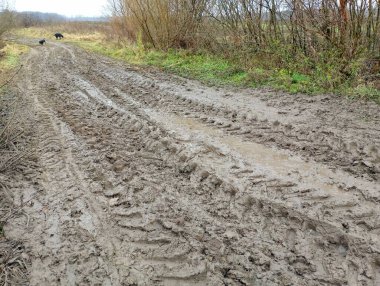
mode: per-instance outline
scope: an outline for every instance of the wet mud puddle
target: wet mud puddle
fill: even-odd
[[[123,98],[127,104],[144,111],[143,112],[149,117],[174,135],[177,139],[211,147],[211,149],[217,149],[222,154],[220,158],[208,163],[206,156],[204,164],[208,165],[222,176],[230,176],[231,166],[225,160],[226,155],[230,158],[230,162],[235,162],[244,164],[248,163],[256,175],[260,175],[296,185],[305,190],[315,192],[318,196],[335,197],[341,200],[347,199],[348,200],[352,199],[352,192],[348,193],[347,190],[360,189],[360,195],[364,195],[368,199],[374,198],[379,199],[379,186],[372,182],[355,177],[343,171],[330,169],[325,165],[306,159],[294,155],[287,151],[272,148],[252,142],[243,140],[237,136],[224,133],[222,130],[210,127],[196,119],[166,113],[152,108],[148,108],[128,95],[115,88],[115,92]],[[85,82],[81,80],[80,84],[86,88],[84,89],[92,91],[90,96],[105,104],[118,110],[124,112],[123,108],[114,102],[98,90],[93,88]]]
[[[341,199],[344,197],[346,188],[350,188],[354,186],[370,193],[379,191],[379,187],[369,182],[354,177],[347,173],[337,170],[332,170],[322,164],[311,161],[308,162],[301,158],[282,150],[277,150],[257,143],[245,141],[234,135],[227,135],[218,129],[212,128],[202,123],[195,119],[166,114],[164,115],[154,110],[148,109],[144,109],[147,114],[153,119],[172,131],[183,140],[190,141],[196,141],[205,144],[210,144],[218,148],[224,154],[230,154],[234,157],[249,163],[254,168],[257,173],[261,173],[267,176],[279,179],[296,184],[305,189],[325,192],[331,195],[338,195]]]

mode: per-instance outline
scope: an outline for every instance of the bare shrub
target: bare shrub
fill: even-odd
[[[114,29],[119,30],[121,35],[125,35],[130,38],[136,40],[140,32],[144,43],[156,48],[167,49],[171,47],[178,47],[187,48],[195,45],[196,37],[200,29],[206,9],[207,4],[206,0],[195,1],[189,0],[117,0],[110,0],[109,3],[114,16],[112,22]]]
[[[15,15],[13,11],[11,11],[10,7],[7,2],[7,1],[4,0],[0,0],[0,37],[7,31],[12,28],[15,24],[16,18],[15,20]]]
[[[113,14],[111,26],[120,39],[124,37],[136,42],[139,34],[145,46],[161,49],[178,48],[188,48],[207,51],[233,59],[248,69],[257,64],[254,59],[267,58],[271,60],[260,65],[270,65],[274,68],[285,68],[291,72],[295,70],[299,71],[328,73],[333,65],[340,79],[334,80],[333,86],[358,74],[357,60],[361,58],[372,58],[380,55],[380,2],[373,0],[362,1],[332,0],[201,0],[109,0],[109,7]]]

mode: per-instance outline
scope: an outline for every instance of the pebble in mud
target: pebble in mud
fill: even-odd
[[[208,171],[204,170],[202,171],[201,171],[199,175],[200,179],[200,181],[202,181],[209,177],[210,175],[210,173]]]
[[[179,166],[179,172],[184,173],[192,173],[197,168],[197,164],[194,162],[193,162]]]
[[[113,170],[118,173],[122,172],[125,168],[127,165],[125,161],[120,159],[118,160],[116,160],[113,164]]]
[[[168,138],[162,138],[161,140],[161,144],[165,147],[169,147],[170,143],[170,142]]]
[[[235,196],[238,192],[239,191],[237,187],[231,184],[225,184],[227,185],[223,186],[224,191],[232,196]]]
[[[240,239],[239,238],[239,234],[237,232],[233,231],[229,230],[231,231],[226,231],[223,236],[225,236],[223,237],[229,241],[232,241]]]
[[[108,161],[112,164],[113,164],[117,161],[118,157],[117,154],[113,153],[110,153],[105,156]]]
[[[225,250],[225,246],[223,242],[219,239],[215,238],[210,239],[212,240],[207,241],[207,244],[208,246],[206,251],[210,254],[215,255],[223,255]]]
[[[104,192],[104,196],[109,197],[114,197],[120,194],[121,192],[121,188],[113,188],[111,189],[110,189]]]

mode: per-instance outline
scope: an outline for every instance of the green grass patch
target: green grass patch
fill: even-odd
[[[20,64],[20,61],[21,55],[28,51],[28,47],[23,45],[20,45],[15,43],[7,42],[4,47],[0,50],[0,86],[3,86],[8,80],[12,75],[12,71],[17,68]],[[4,92],[2,91],[7,87],[3,87],[0,91],[0,92]]]
[[[23,45],[21,45],[14,43],[10,43],[10,42],[6,44],[4,48],[0,50],[0,70],[1,72],[5,72],[16,67],[20,64],[20,56],[24,53],[28,51],[28,47]]]
[[[331,92],[351,97],[359,97],[365,99],[369,99],[380,103],[380,91],[372,87],[363,85],[354,87],[347,82],[346,84],[337,84],[338,79],[332,68],[327,72],[321,69],[317,69],[310,74],[306,74],[299,72],[290,71],[286,69],[264,69],[260,67],[256,67],[248,69],[243,69],[233,62],[214,55],[210,55],[206,53],[192,53],[182,50],[171,50],[167,51],[147,50],[141,47],[134,45],[129,45],[121,47],[114,44],[97,41],[90,42],[86,41],[74,41],[72,42],[89,51],[95,52],[136,65],[145,66],[154,66],[162,69],[185,77],[197,79],[209,84],[242,86],[255,87],[268,87],[292,93],[303,93],[312,94],[329,93]]]
[[[342,91],[349,96],[354,98],[357,97],[365,99],[369,99],[376,102],[380,104],[380,99],[379,90],[371,86],[365,85],[359,85],[353,88],[347,88]]]
[[[158,67],[166,71],[172,72],[185,77],[194,78],[213,84],[224,84],[241,85],[245,83],[248,77],[248,73],[227,60],[210,55],[204,54],[192,54],[182,50],[170,50],[166,52],[153,50],[146,50],[136,46],[119,47],[115,45],[105,44],[98,42],[76,41],[71,42],[89,51],[96,52],[106,56],[121,60],[137,65]]]

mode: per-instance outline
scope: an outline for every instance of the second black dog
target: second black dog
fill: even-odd
[[[39,43],[40,45],[44,45],[46,42],[46,40],[44,39],[40,40]]]
[[[55,33],[55,35],[53,35],[57,38],[55,39],[61,39],[65,37],[60,33]]]

